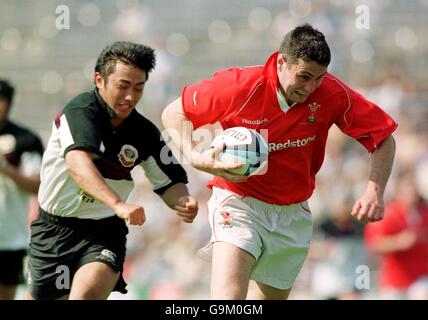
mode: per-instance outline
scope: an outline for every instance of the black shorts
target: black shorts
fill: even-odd
[[[24,283],[23,268],[23,262],[24,258],[27,254],[27,250],[16,250],[12,251],[0,251],[0,285],[16,285]]]
[[[126,284],[123,278],[122,274],[126,251],[126,237],[128,229],[124,221],[116,216],[98,220],[61,217],[50,215],[40,209],[40,215],[31,223],[31,236],[28,267],[28,285],[31,295],[36,299],[56,299],[69,294],[73,276],[78,269],[85,264],[92,262],[103,262],[110,266],[114,271],[122,273],[113,290],[126,293]]]

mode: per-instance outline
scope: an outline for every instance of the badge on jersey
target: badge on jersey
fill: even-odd
[[[321,107],[318,103],[315,102],[308,105],[310,112],[310,114],[308,118],[307,119],[308,122],[312,123],[316,122],[315,112]]]
[[[132,167],[135,163],[138,157],[138,152],[136,148],[131,145],[125,144],[127,145],[123,145],[118,156],[118,158],[121,163],[124,167]]]

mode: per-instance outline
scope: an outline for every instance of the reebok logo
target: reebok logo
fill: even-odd
[[[267,122],[268,122],[268,118],[263,118],[265,119],[248,120],[250,119],[242,119],[242,123],[247,124],[254,125],[258,125],[263,124]]]
[[[289,139],[285,142],[281,143],[269,143],[269,152],[275,151],[279,151],[284,149],[296,147],[303,147],[307,145],[309,143],[315,141],[316,137],[316,135],[314,135],[309,137],[301,139],[297,139],[293,141]]]

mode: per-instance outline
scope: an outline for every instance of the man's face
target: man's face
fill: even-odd
[[[146,75],[145,71],[130,65],[119,62],[117,61],[115,71],[105,78],[104,78],[98,73],[95,74],[95,81],[100,95],[111,109],[116,113],[116,120],[119,120],[119,123],[126,119],[135,108],[142,96],[146,79]]]
[[[283,54],[279,54],[277,61],[277,71],[281,89],[281,91],[289,104],[295,103],[301,103],[305,102],[310,94],[321,85],[324,75],[327,71],[327,66],[322,66],[314,62],[306,62],[301,59],[299,59],[293,63],[288,62]]]

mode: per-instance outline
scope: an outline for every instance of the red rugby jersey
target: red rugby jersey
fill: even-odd
[[[397,124],[380,108],[349,87],[333,75],[327,73],[321,85],[301,104],[295,104],[290,108],[286,108],[280,101],[282,96],[278,92],[279,84],[276,66],[278,52],[274,52],[263,66],[241,68],[235,67],[215,73],[212,78],[184,87],[182,94],[182,104],[185,115],[192,123],[195,129],[203,125],[219,122],[224,129],[237,126],[243,126],[260,131],[267,128],[269,149],[268,172],[263,175],[249,177],[246,182],[236,183],[228,181],[216,176],[208,185],[227,189],[244,196],[251,196],[271,204],[284,205],[305,201],[312,195],[315,184],[315,176],[324,161],[326,141],[329,129],[334,123],[346,134],[354,138],[371,152],[388,136],[397,128]]]

